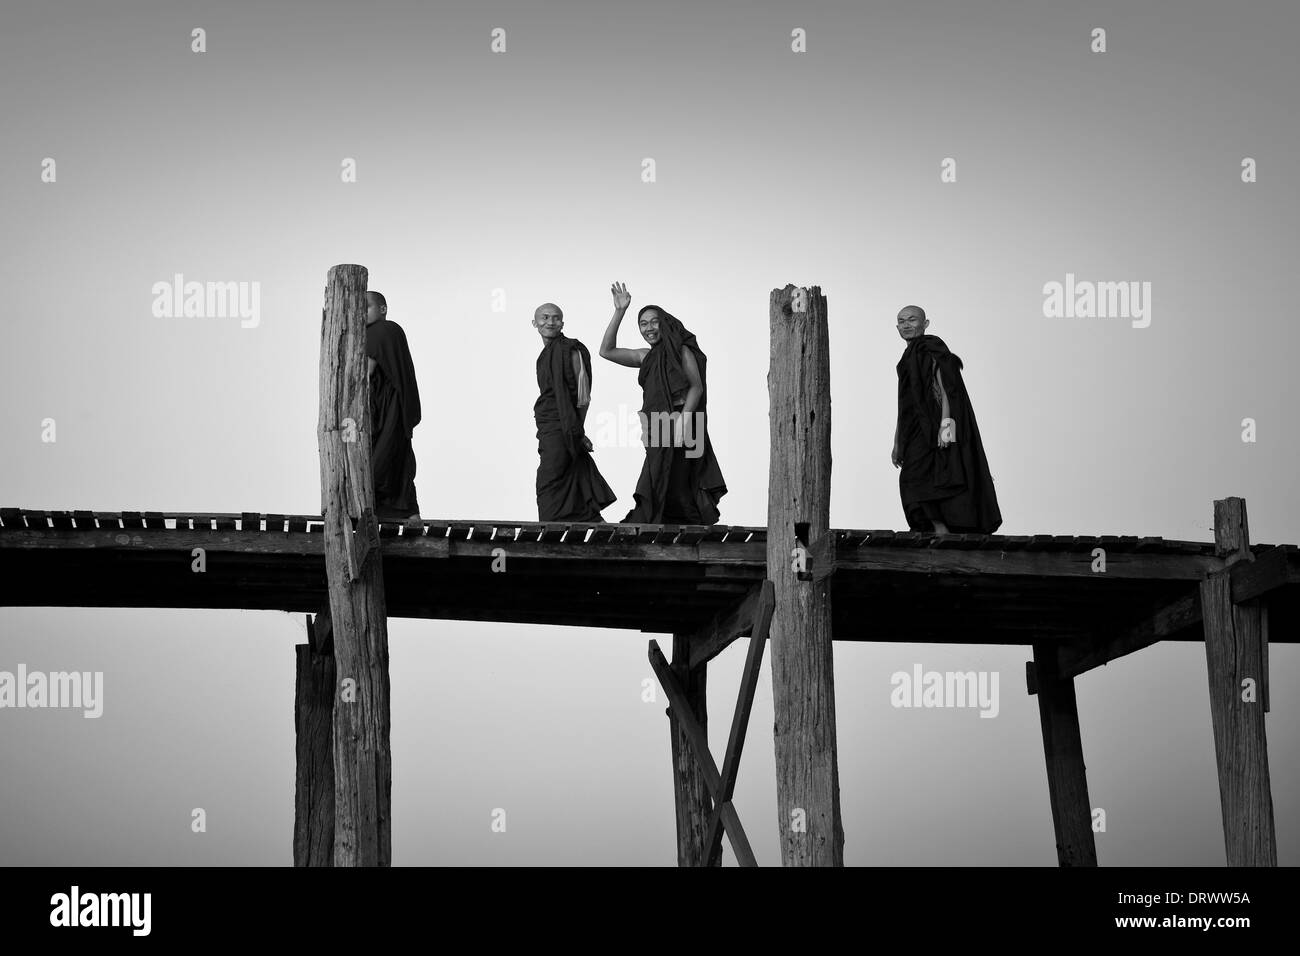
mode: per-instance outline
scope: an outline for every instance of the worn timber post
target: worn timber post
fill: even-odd
[[[1268,679],[1260,598],[1233,604],[1229,568],[1209,575],[1200,585],[1211,712],[1217,764],[1227,864],[1231,866],[1277,866],[1277,857],[1265,726],[1265,691]],[[1231,497],[1214,502],[1215,551],[1229,566],[1243,560],[1251,560],[1245,499]]]
[[[319,439],[325,554],[337,681],[333,721],[335,792],[334,866],[388,866],[391,860],[391,781],[389,657],[386,624],[386,602],[375,515],[370,450],[369,394],[364,346],[367,270],[359,265],[337,265],[328,272],[321,338]]]
[[[314,621],[307,617],[308,643],[296,646],[296,687],[295,708],[296,756],[295,819],[293,857],[295,867],[333,867],[334,819],[335,812],[332,717],[336,683],[328,613],[321,613]]]
[[[807,545],[828,540],[831,467],[831,417],[827,308],[818,286],[800,290],[788,285],[770,295],[770,365],[768,379],[770,411],[770,460],[766,575],[774,583],[775,609],[770,628],[779,834],[783,866],[843,866],[843,834],[840,810],[832,652],[831,577],[801,580],[793,564],[797,524],[807,524]]]
[[[712,802],[703,773],[692,751],[688,736],[670,707],[667,711],[670,721],[670,734],[673,769],[673,784],[676,824],[678,866],[708,866],[706,838]],[[702,727],[707,728],[706,681],[706,663],[690,668],[690,635],[678,632],[673,638],[672,667],[684,688],[692,710]]]
[[[1093,832],[1074,681],[1072,677],[1060,678],[1059,673],[1057,644],[1053,642],[1034,643],[1034,687],[1038,700],[1050,801],[1059,867],[1097,866],[1095,836]]]

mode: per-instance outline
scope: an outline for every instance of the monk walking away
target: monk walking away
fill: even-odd
[[[421,409],[413,362],[405,334],[400,325],[388,319],[386,299],[380,292],[367,291],[366,350],[370,399],[371,449],[376,515],[381,520],[406,520],[413,525],[420,521],[415,485],[416,461],[412,445],[413,428],[421,421]]]
[[[976,420],[961,374],[963,363],[938,336],[926,334],[929,322],[922,308],[909,304],[898,313],[897,332],[907,344],[898,366],[898,414],[892,457],[895,467],[900,467],[900,496],[910,530],[944,533],[994,533],[1003,522]]]
[[[657,305],[645,305],[638,314],[638,328],[649,348],[627,349],[616,347],[618,329],[631,300],[625,286],[616,282],[611,288],[615,309],[601,344],[600,356],[618,364],[639,369],[638,381],[644,391],[641,419],[645,461],[634,493],[635,505],[622,523],[714,525],[719,521],[718,500],[728,492],[708,433],[706,359],[695,338],[678,319]]]
[[[537,428],[539,464],[535,481],[539,521],[602,522],[601,511],[616,500],[616,496],[601,475],[591,456],[593,446],[585,434],[585,420],[590,404],[592,373],[589,352],[581,342],[563,335],[563,312],[556,304],[546,303],[536,309],[533,324],[542,338],[543,348],[535,363],[539,394],[534,407],[534,416]]]

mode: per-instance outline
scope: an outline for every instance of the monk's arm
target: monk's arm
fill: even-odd
[[[643,357],[649,349],[623,349],[616,346],[617,334],[623,317],[626,311],[626,307],[620,307],[616,305],[610,322],[604,334],[599,352],[600,356],[615,363],[629,367],[639,367]]]
[[[682,411],[684,415],[689,415],[695,411],[703,394],[703,387],[696,361],[690,348],[682,348],[682,366],[689,382],[689,388],[686,395]]]
[[[377,364],[376,360],[367,356],[367,376],[370,376],[373,372]]]
[[[944,387],[940,370],[936,366],[935,375],[935,384],[941,399],[941,421],[951,418],[949,398]],[[943,441],[943,432],[941,427],[940,434],[940,446],[945,448],[947,443]],[[954,420],[953,435],[953,441],[956,441],[955,428],[955,422]]]
[[[572,355],[573,366],[577,383],[577,410],[580,423],[585,424],[585,420],[590,404],[590,385],[585,366],[581,355],[575,350]]]

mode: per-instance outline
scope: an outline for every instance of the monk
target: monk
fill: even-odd
[[[403,328],[387,318],[386,298],[379,292],[367,291],[366,353],[370,395],[371,449],[376,515],[379,520],[405,520],[413,527],[421,522],[414,483],[416,461],[412,446],[412,431],[421,419],[421,408],[412,358]]]
[[[930,323],[921,307],[909,304],[898,313],[897,330],[907,345],[896,368],[898,376],[898,414],[892,457],[894,466],[900,468],[900,495],[910,530],[943,533],[994,533],[1003,523],[974,412],[961,376],[962,362],[939,337],[924,332]]]
[[[634,495],[636,504],[622,523],[714,525],[719,519],[718,500],[728,492],[707,431],[706,357],[694,337],[675,317],[657,305],[645,305],[638,314],[638,328],[649,347],[636,349],[616,348],[618,329],[631,300],[625,285],[616,282],[611,288],[615,311],[601,343],[600,356],[618,364],[639,369],[638,380],[643,389],[642,425],[645,459]]]
[[[534,406],[540,461],[535,482],[539,520],[546,522],[602,522],[601,510],[616,501],[616,496],[601,475],[591,457],[592,444],[583,431],[590,403],[591,367],[589,352],[581,342],[563,335],[563,311],[554,303],[544,303],[535,310],[533,324],[544,342],[536,363],[539,396]]]

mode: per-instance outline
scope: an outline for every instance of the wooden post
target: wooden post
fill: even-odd
[[[1097,866],[1097,858],[1081,739],[1074,679],[1059,677],[1056,644],[1035,642],[1033,669],[1038,700],[1050,801],[1059,867]]]
[[[779,837],[783,866],[843,866],[843,834],[840,810],[833,674],[830,577],[800,581],[792,565],[796,524],[808,524],[806,545],[823,538],[828,533],[831,472],[829,346],[826,301],[817,286],[802,290],[789,285],[770,294],[770,368],[768,378],[770,416],[770,461],[766,576],[774,583],[775,610],[771,625],[772,667]]]
[[[1265,703],[1261,692],[1267,685],[1260,598],[1233,605],[1228,568],[1208,576],[1200,588],[1212,722],[1218,771],[1227,864],[1231,866],[1277,866],[1277,855],[1265,728]],[[1228,498],[1214,501],[1215,551],[1231,565],[1242,560],[1251,560],[1245,502],[1242,498]]]
[[[686,733],[670,707],[667,711],[670,721],[670,733],[673,768],[673,782],[679,867],[708,865],[705,841],[712,802],[699,762],[694,756]],[[706,680],[706,665],[702,664],[693,669],[689,667],[690,651],[689,634],[673,634],[672,667],[685,689],[692,711],[703,727],[707,729]]]
[[[296,744],[296,788],[293,857],[295,866],[329,867],[333,865],[334,819],[335,814],[332,721],[335,690],[335,664],[332,653],[318,653],[317,627],[308,616],[309,643],[296,646],[297,670],[295,709]],[[327,618],[316,623],[325,625]]]
[[[333,723],[335,786],[334,862],[336,866],[388,866],[391,859],[391,774],[389,681],[385,591],[378,545],[370,454],[369,394],[364,348],[367,269],[354,264],[331,267],[326,286],[321,343],[319,443],[320,450],[325,552],[337,678]]]

